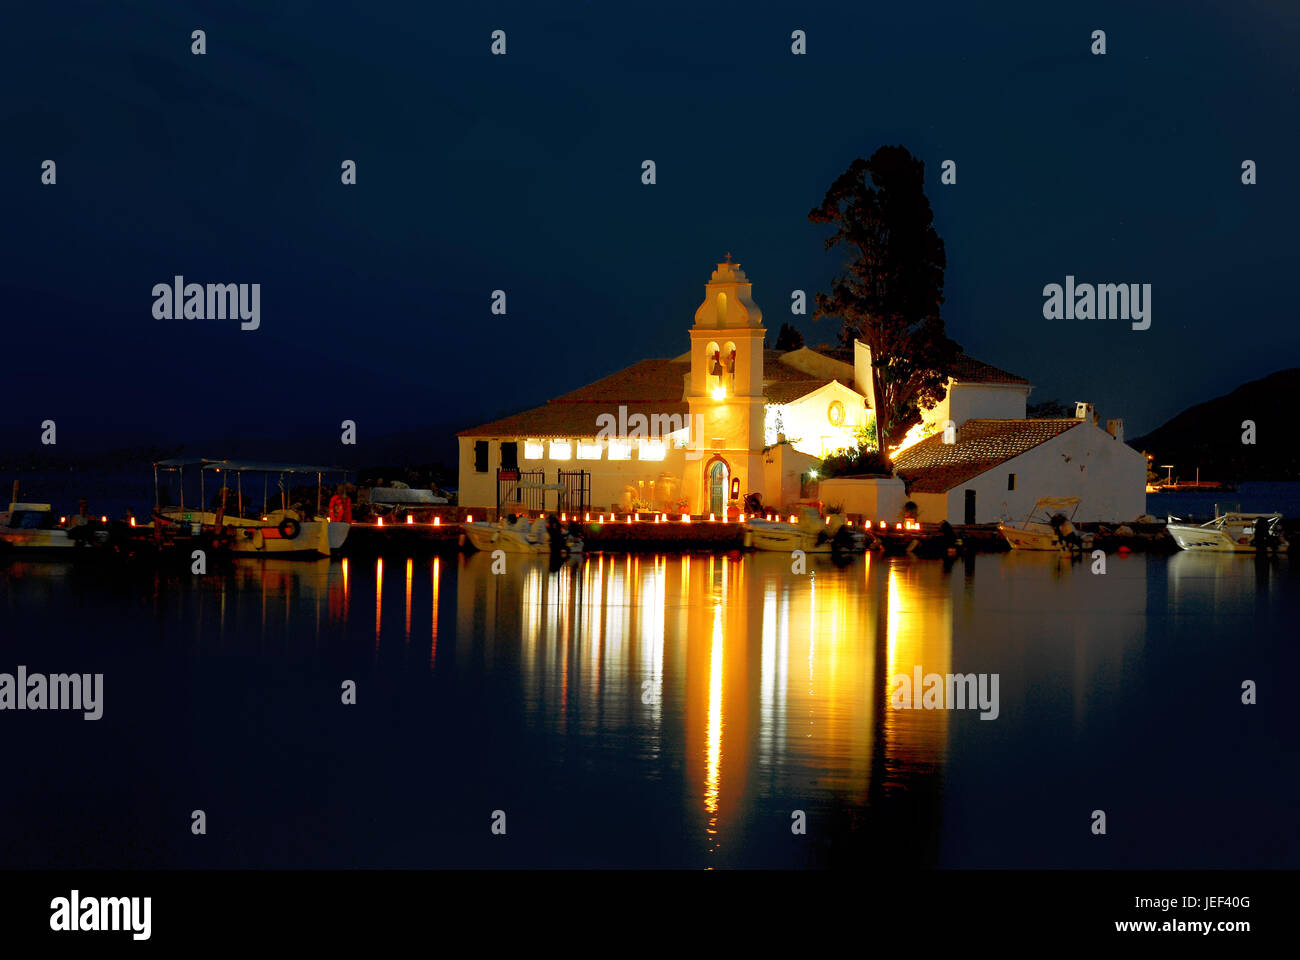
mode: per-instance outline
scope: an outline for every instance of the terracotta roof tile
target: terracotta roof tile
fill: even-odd
[[[971,419],[958,428],[955,444],[945,444],[941,433],[931,436],[900,453],[895,460],[895,472],[907,481],[910,492],[942,493],[1085,422],[1077,419],[1025,419],[1005,420]]]
[[[954,380],[972,383],[1000,383],[1029,385],[1030,381],[960,353],[949,371]]]
[[[766,383],[764,387],[764,396],[769,402],[782,404],[792,402],[834,381],[830,379],[802,379],[800,380],[782,380]]]
[[[682,401],[685,389],[685,377],[690,373],[690,364],[669,358],[643,360],[578,389],[555,398],[551,403],[591,402],[621,404],[668,402],[676,403]]]

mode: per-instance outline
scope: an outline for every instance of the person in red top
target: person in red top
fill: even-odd
[[[340,490],[334,494],[329,503],[330,521],[352,523],[352,506],[350,498]]]

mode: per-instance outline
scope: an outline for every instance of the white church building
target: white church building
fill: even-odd
[[[758,493],[765,507],[783,509],[802,499],[824,456],[855,445],[872,407],[871,352],[860,342],[850,349],[766,350],[764,321],[744,271],[729,258],[714,269],[689,331],[689,350],[675,357],[644,360],[530,410],[460,432],[459,503],[468,507],[506,510],[527,504],[529,491],[540,492],[548,509],[635,512],[735,516],[747,494]],[[946,396],[893,453],[898,474],[925,521],[982,522],[1023,515],[1037,496],[1084,496],[1078,519],[1132,519],[1144,511],[1145,459],[1122,442],[1122,424],[1112,420],[1109,432],[1097,429],[1089,406],[1074,420],[1025,420],[1029,382],[963,355],[953,369]]]

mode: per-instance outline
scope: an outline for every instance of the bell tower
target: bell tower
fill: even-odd
[[[733,489],[738,489],[739,497],[764,490],[762,451],[764,433],[763,346],[765,331],[762,325],[762,313],[752,298],[752,284],[730,254],[712,273],[690,331],[691,367],[688,401],[695,458],[688,459],[684,484],[694,513],[724,515]]]

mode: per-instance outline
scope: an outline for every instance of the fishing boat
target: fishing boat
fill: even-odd
[[[237,556],[326,557],[344,546],[351,523],[321,514],[324,474],[343,472],[341,468],[265,462],[199,459],[172,459],[154,463],[156,499],[153,524],[168,524],[212,535],[214,545]],[[198,508],[185,506],[183,476],[179,476],[181,493],[178,506],[162,506],[158,471],[175,471],[178,475],[188,466],[198,467],[200,496]],[[315,512],[289,505],[285,478],[301,474],[316,474],[317,485]],[[260,474],[263,478],[262,507],[257,511],[252,496],[244,497],[244,474]],[[215,490],[220,479],[215,509],[207,508],[206,491],[210,479]],[[276,475],[279,506],[273,510],[269,478]]]
[[[545,518],[539,517],[530,524],[526,518],[511,516],[496,522],[477,521],[461,523],[467,544],[477,550],[488,552],[499,550],[512,554],[550,554],[552,550],[552,538]],[[564,535],[563,542],[555,544],[559,553],[571,556],[583,552],[583,540],[571,535]]]
[[[1048,497],[1038,499],[1023,523],[1019,526],[1003,523],[998,523],[998,530],[1013,549],[1052,551],[1066,551],[1083,548],[1082,538],[1076,533],[1072,522],[1081,501],[1078,497]]]
[[[1169,516],[1166,529],[1181,550],[1195,552],[1246,553],[1271,552],[1287,552],[1289,545],[1283,535],[1281,514],[1276,512],[1256,513],[1242,512],[1238,509],[1221,511],[1216,503],[1216,518],[1206,523],[1198,525],[1183,522],[1177,517]]]
[[[0,551],[24,555],[41,553],[71,555],[73,551],[106,546],[110,537],[108,529],[92,522],[81,526],[63,524],[53,511],[51,504],[45,503],[11,501],[7,511],[0,513]]]
[[[806,554],[829,554],[836,550],[859,551],[865,548],[866,535],[845,525],[845,518],[839,514],[833,514],[825,521],[812,506],[802,505],[795,512],[793,522],[756,518],[745,521],[743,542],[746,547],[761,551],[791,552],[798,549]]]

